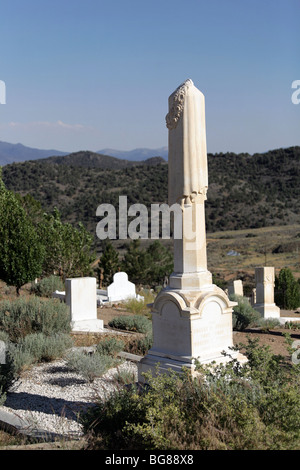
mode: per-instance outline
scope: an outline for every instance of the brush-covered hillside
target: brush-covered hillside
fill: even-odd
[[[46,211],[51,211],[55,206],[60,210],[63,220],[75,223],[81,221],[94,234],[97,222],[96,209],[101,203],[111,203],[118,209],[119,195],[128,197],[128,206],[136,202],[144,204],[150,209],[150,204],[167,202],[168,166],[161,157],[142,162],[129,162],[111,157],[102,158],[103,166],[98,158],[83,151],[63,157],[56,157],[7,165],[3,167],[3,178],[7,188],[23,195],[29,193],[40,202]],[[251,155],[247,154],[221,153],[208,155],[209,186],[206,204],[206,223],[208,232],[245,229],[296,224],[300,223],[300,146],[284,149],[279,149],[260,154]]]

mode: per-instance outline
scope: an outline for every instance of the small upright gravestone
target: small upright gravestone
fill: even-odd
[[[96,278],[90,277],[84,277],[82,278],[70,278],[65,280],[66,295],[65,297],[66,303],[70,308],[72,331],[81,332],[99,332],[103,331],[103,321],[97,318],[97,303],[96,282]]]
[[[259,312],[263,318],[280,318],[280,308],[275,305],[274,298],[275,271],[274,267],[259,267],[255,269],[256,298],[253,308]]]
[[[242,280],[235,280],[231,282],[233,283],[229,285],[228,290],[228,295],[234,295],[243,296],[243,287]]]
[[[109,302],[119,301],[124,300],[131,298],[136,298],[136,291],[135,284],[129,281],[128,282],[128,277],[127,273],[123,272],[119,272],[114,274],[113,279],[113,283],[108,286],[107,290],[107,294]]]

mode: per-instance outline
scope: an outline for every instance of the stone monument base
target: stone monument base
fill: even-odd
[[[276,304],[275,303],[271,304],[266,304],[260,303],[262,304],[254,304],[253,308],[260,313],[260,315],[264,318],[280,318],[280,308],[276,306]]]
[[[72,321],[71,324],[71,330],[74,332],[92,332],[90,333],[102,332],[104,329],[103,320],[97,319],[93,319],[89,320],[84,320]]]
[[[159,356],[149,353],[142,359],[138,365],[138,382],[142,383],[145,382],[145,374],[150,371],[153,377],[159,374],[166,374],[172,371],[178,373],[182,373],[183,369],[187,369],[191,374],[192,376],[196,376],[198,373],[196,369],[195,362],[191,357],[190,360],[183,361],[175,360],[166,356]],[[247,362],[247,358],[239,352],[230,350],[226,356],[222,355],[217,357],[213,357],[203,361],[199,360],[200,365],[210,364],[214,363],[216,365],[223,364],[232,360],[235,359],[241,364],[245,364]]]
[[[215,364],[225,363],[233,359],[237,360],[241,363],[247,363],[247,358],[238,352],[233,350],[232,319],[232,308],[236,303],[229,300],[224,291],[214,285],[209,285],[200,290],[177,290],[168,287],[160,292],[152,307],[153,345],[146,356],[141,360],[138,366],[138,382],[145,382],[144,373],[150,371],[153,376],[159,373],[167,373],[170,369],[180,373],[183,367],[187,368],[193,375],[197,374],[195,364],[196,359],[200,364],[217,363]]]

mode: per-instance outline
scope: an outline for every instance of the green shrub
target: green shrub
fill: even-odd
[[[23,371],[29,368],[33,365],[35,361],[35,357],[28,351],[24,350],[19,345],[14,343],[10,343],[8,351],[9,351],[9,356],[11,359],[14,365],[14,374],[16,379],[21,373]]]
[[[5,403],[6,399],[6,393],[4,392],[2,392],[1,386],[0,388],[0,406],[1,406]]]
[[[140,315],[144,313],[147,308],[144,302],[144,300],[139,300],[135,298],[130,298],[124,302],[127,313],[128,312],[132,313],[136,315]]]
[[[114,378],[118,384],[124,385],[127,384],[132,384],[136,382],[136,376],[134,372],[129,370],[117,370],[116,374],[115,374]]]
[[[2,405],[5,401],[6,397],[6,393],[9,389],[15,380],[17,375],[16,368],[15,364],[12,357],[11,357],[8,352],[6,355],[6,359],[4,364],[0,364],[0,405]]]
[[[116,337],[112,337],[110,338],[106,338],[98,343],[96,347],[96,352],[100,354],[101,355],[107,355],[111,356],[116,357],[118,353],[124,349],[125,343],[120,339],[114,338]]]
[[[23,338],[18,345],[21,351],[29,353],[33,357],[35,362],[56,360],[55,359],[63,357],[66,351],[73,346],[73,342],[71,337],[67,334],[61,333],[57,333],[53,335],[48,336],[43,333],[33,333]]]
[[[2,342],[7,343],[9,342],[9,337],[8,333],[4,332],[6,331],[0,330],[0,341],[4,341]]]
[[[295,330],[300,329],[300,322],[287,321],[289,322],[285,322],[284,328],[287,329],[291,330]]]
[[[247,298],[242,296],[235,295],[231,295],[229,299],[238,303],[238,305],[233,307],[233,329],[241,331],[249,327],[254,326],[260,321],[261,315],[256,310],[252,308]]]
[[[37,297],[33,297],[26,299],[21,297],[13,301],[6,300],[0,301],[0,328],[9,334],[11,341],[16,342],[21,338],[29,334],[36,332],[42,332],[48,335],[55,333],[62,332],[67,333],[71,331],[69,309],[66,304],[62,303],[57,299],[41,299]]]
[[[109,321],[109,326],[119,329],[123,330],[134,331],[142,333],[146,333],[150,331],[152,327],[152,322],[147,318],[143,316],[135,315],[127,315],[129,316],[123,315],[125,316],[116,317]]]
[[[282,357],[271,354],[269,347],[260,347],[255,339],[244,346],[249,362],[243,366],[234,360],[225,364],[199,367],[200,376],[192,378],[187,371],[179,375],[172,372],[154,377],[147,373],[148,386],[143,389],[133,385],[119,389],[110,395],[106,401],[100,401],[86,413],[81,416],[81,421],[88,440],[88,449],[96,450],[227,450],[300,450],[300,423],[299,366],[293,365],[287,369]]]
[[[64,285],[62,281],[58,276],[53,275],[48,277],[44,278],[36,284],[32,285],[31,290],[31,292],[38,296],[43,297],[47,297],[51,298],[52,297],[52,293],[56,291],[56,290],[60,291],[64,291],[65,289]]]
[[[15,374],[18,375],[25,369],[29,368],[34,363],[45,361],[51,361],[63,357],[68,349],[74,344],[69,334],[61,333],[57,333],[49,336],[42,333],[33,333],[24,337],[17,344],[9,343],[9,354],[13,361],[15,366]]]
[[[90,355],[78,351],[76,352],[72,352],[68,357],[67,361],[67,365],[70,369],[75,371],[81,375],[86,381],[91,382],[97,377],[100,377],[104,374],[111,368],[116,366],[122,362],[108,355],[101,355],[97,353]]]
[[[264,331],[269,331],[270,329],[274,329],[280,327],[281,325],[280,321],[276,318],[261,318],[257,321],[257,325]]]
[[[125,307],[127,311],[135,315],[146,315],[149,319],[151,315],[149,307],[146,305],[153,303],[155,299],[155,294],[150,290],[144,289],[140,291],[140,296],[144,298],[140,300],[139,300],[135,298],[128,299],[125,303]]]
[[[123,330],[134,331],[145,335],[141,337],[136,337],[132,338],[129,342],[127,342],[124,349],[128,352],[134,354],[141,355],[145,355],[152,346],[153,342],[152,327],[152,321],[145,316],[133,315],[135,316],[122,316],[113,318],[109,323],[109,326],[119,329]]]
[[[144,356],[152,346],[153,342],[153,338],[152,331],[149,331],[144,337],[134,338],[127,343],[125,347],[125,351],[126,351],[133,354],[140,355]]]

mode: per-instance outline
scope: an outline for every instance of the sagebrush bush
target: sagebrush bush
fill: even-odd
[[[260,318],[257,322],[257,326],[258,326],[264,331],[268,331],[271,329],[275,329],[280,327],[281,325],[279,319],[275,318]]]
[[[153,342],[153,338],[152,331],[149,331],[145,336],[131,339],[130,341],[126,343],[125,350],[126,351],[133,354],[140,355],[146,355],[148,351],[152,346]]]
[[[0,330],[0,341],[4,341],[2,342],[7,343],[9,342],[9,337],[8,333],[2,330]]]
[[[4,300],[0,302],[0,329],[9,334],[11,341],[16,342],[21,338],[29,334],[37,332],[42,332],[48,335],[60,332],[67,333],[71,331],[70,320],[70,315],[68,306],[57,299],[41,299],[37,297],[31,297],[27,299],[21,297],[15,300]]]
[[[118,353],[124,349],[125,344],[123,340],[115,338],[116,337],[108,337],[98,343],[96,347],[96,352],[100,354],[101,355],[109,355],[115,357]]]
[[[69,334],[61,333],[56,333],[52,335],[46,335],[43,333],[32,333],[20,339],[19,343],[9,343],[9,354],[15,365],[15,374],[18,375],[25,369],[29,368],[32,364],[47,361],[51,361],[63,357],[69,348],[73,347],[73,341]]]
[[[257,322],[259,322],[262,316],[254,309],[252,307],[246,297],[235,295],[231,295],[229,299],[238,303],[238,305],[233,307],[232,320],[233,318],[233,329],[241,331],[247,328],[247,327],[256,326]]]
[[[66,289],[65,288],[64,284],[59,276],[52,275],[52,276],[47,277],[40,280],[37,284],[33,284],[31,288],[31,292],[36,295],[42,297],[47,297],[51,298],[52,297],[52,293],[56,291],[56,290],[60,291],[64,291]]]
[[[151,330],[152,326],[152,322],[148,318],[144,316],[134,315],[127,315],[129,316],[123,315],[125,316],[116,317],[109,321],[109,326],[119,329],[138,332],[143,333],[147,333]]]
[[[36,362],[45,361],[49,361],[54,360],[63,356],[67,350],[73,346],[73,340],[69,334],[61,333],[57,333],[49,336],[42,333],[36,333],[28,335],[24,338],[18,343],[18,347],[23,351],[27,352],[33,356]]]
[[[121,363],[121,361],[111,356],[107,355],[102,355],[97,352],[91,355],[88,355],[83,352],[78,351],[70,353],[67,359],[67,366],[72,370],[80,374],[86,381],[91,382],[97,377],[100,377],[104,374],[111,368],[116,366]]]
[[[8,348],[8,349],[9,356],[14,365],[14,374],[16,379],[18,378],[21,373],[25,370],[30,368],[35,362],[35,357],[28,351],[24,350],[16,344],[14,343],[9,343]]]
[[[273,355],[268,347],[260,347],[257,340],[243,346],[249,363],[242,366],[235,360],[219,365],[199,366],[199,376],[193,379],[188,372],[163,374],[154,377],[147,375],[148,386],[142,389],[133,385],[118,390],[111,394],[105,402],[101,401],[80,418],[88,440],[88,448],[94,450],[239,450],[300,450],[300,367],[294,364],[288,368],[280,356]]]
[[[117,370],[116,375],[115,373],[114,378],[118,384],[122,384],[123,385],[128,384],[132,384],[136,382],[136,376],[134,372],[129,370]]]

